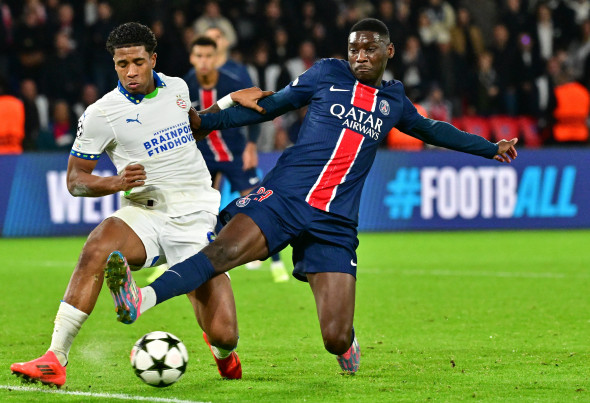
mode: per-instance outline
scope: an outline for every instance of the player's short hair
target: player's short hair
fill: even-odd
[[[106,42],[106,48],[112,56],[114,54],[116,49],[124,47],[139,46],[143,45],[148,53],[153,53],[157,45],[157,41],[153,32],[145,25],[135,22],[128,22],[118,26],[110,33]]]
[[[386,43],[389,43],[390,39],[389,31],[386,25],[381,21],[377,19],[373,18],[366,18],[354,24],[349,33],[357,32],[362,31],[368,31],[377,33],[386,38]]]
[[[200,36],[198,37],[192,41],[190,48],[192,50],[194,46],[211,46],[215,49],[217,49],[217,45],[215,41],[211,38],[206,36]]]

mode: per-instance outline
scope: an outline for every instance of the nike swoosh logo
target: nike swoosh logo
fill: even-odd
[[[346,89],[342,89],[336,88],[332,85],[329,90],[329,91],[334,92],[347,92],[351,90]]]
[[[356,264],[351,258],[351,262],[350,263],[351,265],[356,267],[357,266],[357,262]]]

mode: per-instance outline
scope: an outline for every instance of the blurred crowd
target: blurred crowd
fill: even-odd
[[[346,58],[348,31],[355,22],[364,17],[380,18],[388,26],[396,53],[387,70],[385,79],[398,79],[404,83],[408,97],[430,118],[452,122],[465,130],[478,131],[468,126],[469,118],[476,117],[486,124],[496,116],[518,119],[525,117],[533,124],[537,143],[524,139],[528,146],[557,143],[588,144],[588,111],[590,107],[590,0],[240,0],[197,1],[189,0],[131,0],[119,1],[89,0],[0,0],[0,150],[11,152],[10,147],[3,147],[2,133],[24,122],[23,151],[69,148],[75,135],[78,118],[87,106],[115,87],[117,80],[111,57],[104,47],[108,34],[119,22],[136,21],[149,25],[159,40],[157,70],[172,76],[184,76],[190,68],[188,50],[193,39],[212,26],[223,30],[233,59],[246,65],[254,84],[264,89],[278,90],[308,68],[319,58],[329,57]],[[272,138],[259,146],[262,151],[285,148],[293,141],[305,113],[294,113],[272,123]]]

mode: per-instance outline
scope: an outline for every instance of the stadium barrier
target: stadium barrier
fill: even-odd
[[[590,149],[547,149],[541,150],[521,149],[517,160],[509,165],[465,154],[440,150],[413,152],[382,151],[378,153],[372,170],[365,185],[359,213],[359,230],[364,231],[533,228],[590,228],[590,177],[587,173],[587,163],[590,159]],[[86,235],[101,221],[119,207],[118,195],[95,198],[75,198],[68,193],[65,180],[68,155],[49,153],[0,157],[0,232],[3,237],[56,236]],[[108,158],[104,157],[99,160],[95,173],[104,176],[112,175],[116,172]],[[265,173],[276,163],[279,153],[260,155],[260,170]],[[227,185],[222,187],[222,204],[230,203],[233,197]]]

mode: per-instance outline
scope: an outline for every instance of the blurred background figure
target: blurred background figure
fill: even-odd
[[[0,76],[0,154],[19,154],[23,152],[22,144],[25,134],[25,112],[23,102],[14,96],[9,94],[8,91],[6,80]]]

